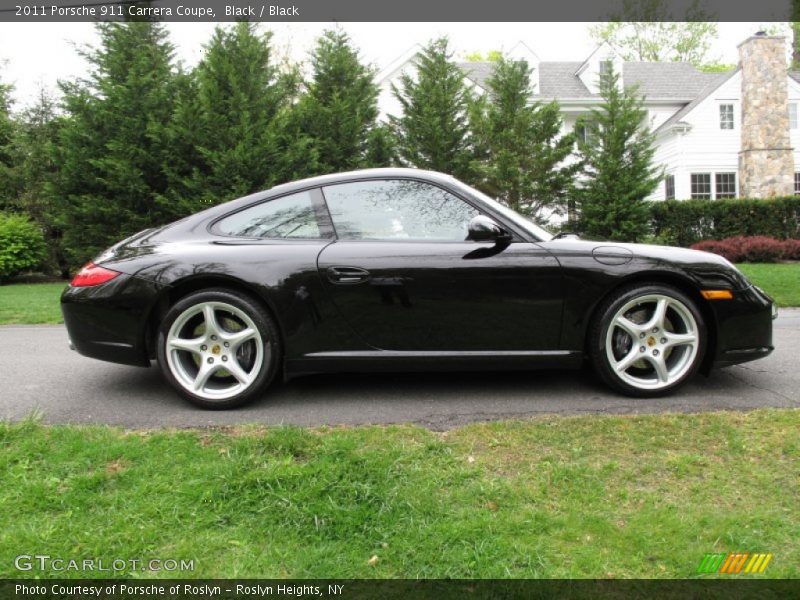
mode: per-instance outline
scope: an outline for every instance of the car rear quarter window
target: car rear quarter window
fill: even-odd
[[[320,227],[319,220],[319,207],[315,204],[311,191],[303,191],[264,202],[237,212],[221,219],[214,226],[215,231],[224,235],[255,238],[284,239],[318,239],[326,237]]]
[[[463,241],[467,237],[469,220],[479,212],[470,205],[442,188],[422,181],[398,179],[361,181],[325,186],[323,191],[337,235],[340,239],[355,240],[432,241]]]

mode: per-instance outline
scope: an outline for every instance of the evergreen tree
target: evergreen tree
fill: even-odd
[[[444,172],[470,182],[473,178],[471,163],[474,157],[468,119],[468,107],[471,99],[462,70],[453,62],[446,37],[431,41],[416,57],[417,76],[406,74],[401,77],[399,87],[393,86],[393,93],[402,106],[402,115],[389,117],[397,142],[397,149],[400,161],[407,165]]]
[[[396,152],[395,140],[390,127],[385,124],[379,124],[372,128],[368,134],[367,143],[367,149],[364,167],[388,167],[393,166],[396,162],[395,158]]]
[[[578,147],[584,161],[584,179],[577,191],[577,197],[580,213],[578,228],[590,237],[626,241],[638,241],[648,230],[648,209],[645,198],[654,191],[662,175],[662,169],[653,166],[654,135],[647,126],[643,98],[634,87],[621,88],[618,75],[612,67],[600,77],[600,93],[604,101],[599,109],[593,109],[590,116],[582,124],[586,132],[584,139],[579,138]]]
[[[164,165],[175,159],[166,134],[173,114],[176,89],[172,47],[163,24],[144,21],[127,23],[103,23],[96,25],[100,36],[100,47],[82,52],[92,66],[88,79],[61,84],[64,95],[64,105],[69,116],[60,132],[56,157],[59,174],[52,186],[63,208],[65,249],[73,267],[110,244],[139,230],[167,222],[181,215],[181,208],[163,200],[168,183]]]
[[[271,34],[259,34],[256,24],[240,22],[229,28],[217,27],[206,49],[205,56],[194,72],[194,80],[181,81],[174,124],[169,133],[172,144],[182,147],[182,163],[171,170],[172,196],[196,206],[217,203],[271,186],[291,178],[300,167],[301,173],[313,160],[306,145],[286,135],[282,112],[290,105],[296,85],[294,74],[282,75],[273,58],[270,43]]]
[[[312,138],[318,159],[318,173],[328,173],[349,170],[364,166],[368,163],[367,154],[370,149],[370,131],[374,127],[378,112],[377,104],[378,88],[374,81],[374,70],[362,64],[347,34],[338,30],[328,30],[320,37],[311,56],[313,77],[298,105],[294,114],[300,132]]]
[[[40,90],[37,103],[22,113],[19,124],[15,147],[15,152],[20,190],[16,204],[41,228],[49,252],[47,268],[60,274],[65,277],[69,275],[69,265],[64,254],[61,242],[62,237],[61,216],[54,192],[53,183],[57,174],[54,153],[63,119],[56,114],[56,104],[52,97],[44,90]]]
[[[476,164],[477,186],[518,212],[546,223],[549,214],[562,212],[568,191],[580,166],[578,162],[567,163],[575,144],[574,134],[561,135],[562,122],[558,105],[554,102],[546,104],[530,102],[534,91],[531,79],[532,70],[526,61],[514,61],[501,58],[496,64],[493,75],[488,79],[488,92],[474,103],[471,113],[479,159]]]
[[[18,192],[15,170],[14,171],[13,147],[15,132],[15,124],[10,114],[11,98],[11,86],[0,84],[0,210],[5,210],[13,207],[14,199]]]

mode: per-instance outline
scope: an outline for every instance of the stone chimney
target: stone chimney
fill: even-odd
[[[759,32],[738,45],[742,72],[741,137],[741,149],[739,157],[740,196],[746,198],[763,198],[794,195],[794,164],[789,131],[786,51],[784,37],[772,36]]]

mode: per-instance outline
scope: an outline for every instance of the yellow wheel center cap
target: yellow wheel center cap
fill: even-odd
[[[216,355],[217,354],[219,354],[221,349],[219,345],[214,345],[211,350],[212,353]]]
[[[651,347],[655,345],[657,343],[656,339],[652,336],[649,336],[647,340],[647,345]]]

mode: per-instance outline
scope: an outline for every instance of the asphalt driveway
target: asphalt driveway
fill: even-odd
[[[766,359],[715,372],[710,378],[698,376],[677,394],[662,399],[638,400],[617,396],[599,384],[589,372],[549,371],[514,373],[472,373],[309,376],[274,386],[260,402],[233,411],[211,412],[193,408],[174,393],[162,379],[156,366],[146,369],[104,363],[79,356],[68,349],[64,326],[0,326],[0,419],[19,419],[39,410],[47,423],[102,423],[134,428],[173,427],[197,427],[246,423],[312,425],[327,425],[412,422],[435,429],[446,429],[469,422],[549,414],[592,414],[680,412],[771,407],[800,407],[800,309],[783,309],[775,325],[775,352]]]

